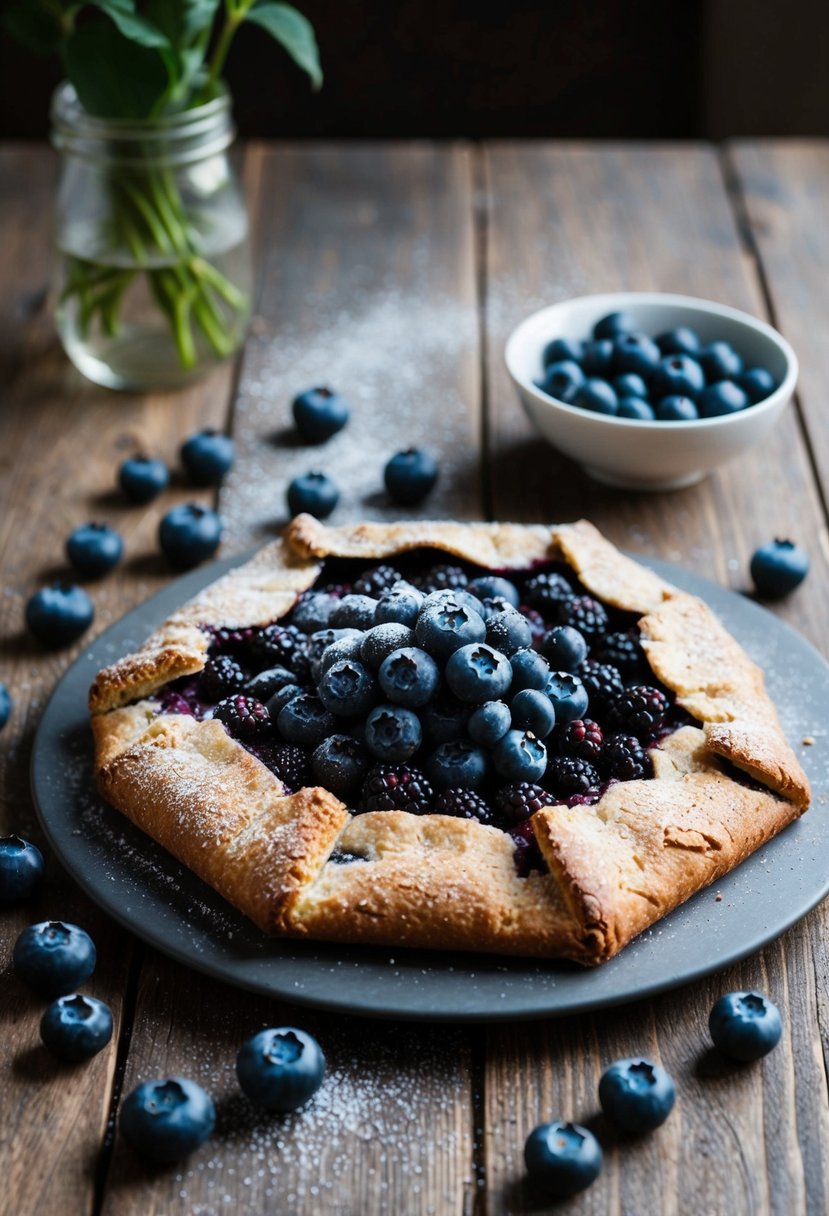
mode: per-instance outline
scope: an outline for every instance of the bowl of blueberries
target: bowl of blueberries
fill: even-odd
[[[505,348],[505,363],[527,414],[544,437],[598,481],[625,489],[666,490],[691,486],[716,467],[749,449],[769,432],[792,397],[798,372],[797,358],[788,342],[774,328],[739,310],[710,301],[671,294],[630,292],[592,295],[568,300],[541,310],[526,318],[510,335]]]

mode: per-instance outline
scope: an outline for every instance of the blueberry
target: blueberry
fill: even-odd
[[[111,1039],[113,1027],[112,1013],[105,1003],[95,998],[77,994],[60,997],[47,1007],[40,1022],[40,1035],[45,1046],[58,1058],[67,1062],[79,1062],[90,1058],[103,1049]]]
[[[510,729],[493,747],[493,760],[498,773],[510,782],[537,782],[543,777],[547,763],[547,753],[544,744],[531,733],[516,729]]]
[[[302,513],[307,513],[321,520],[329,517],[336,507],[341,493],[336,484],[324,473],[317,471],[311,471],[295,478],[289,484],[286,496],[289,510],[292,516]]]
[[[648,402],[640,398],[627,396],[619,398],[618,417],[643,421],[653,421],[656,416],[653,406]]]
[[[535,650],[527,648],[516,652],[509,658],[513,673],[512,687],[516,690],[527,688],[543,689],[550,675],[550,666],[546,659]]]
[[[612,382],[612,386],[619,397],[632,397],[647,400],[649,392],[646,382],[641,376],[635,373],[624,373],[615,377]]]
[[[610,374],[613,367],[614,345],[612,340],[592,340],[585,343],[582,356],[581,365],[586,375],[591,377],[596,376],[602,377]]]
[[[378,624],[395,622],[414,628],[420,610],[425,598],[422,592],[406,582],[400,582],[381,595],[376,607],[374,621]]]
[[[679,395],[672,395],[661,398],[656,407],[656,417],[662,421],[692,421],[699,419],[699,412],[696,404],[690,397]]]
[[[232,438],[209,427],[195,434],[185,441],[180,450],[180,458],[190,481],[195,485],[202,486],[219,484],[234,464],[235,446]]]
[[[409,448],[395,454],[387,463],[384,469],[384,483],[391,500],[400,505],[417,505],[430,493],[437,481],[439,473],[438,463],[428,452],[417,448]]]
[[[339,602],[338,597],[322,591],[311,591],[304,594],[298,601],[291,612],[290,622],[308,635],[329,627],[331,615]]]
[[[744,365],[743,360],[730,344],[724,341],[715,341],[703,349],[698,357],[709,384],[738,376],[743,371]]]
[[[426,595],[421,611],[429,611],[439,608],[447,602],[453,602],[485,619],[487,614],[482,601],[464,586],[455,588],[443,588],[433,591]]]
[[[247,1097],[253,1102],[271,1111],[286,1113],[297,1109],[309,1100],[322,1084],[326,1065],[325,1057],[317,1041],[304,1031],[289,1026],[262,1030],[246,1042],[239,1051],[236,1063],[236,1071],[240,1086]]]
[[[169,485],[169,472],[165,464],[159,459],[138,455],[126,459],[121,465],[118,472],[118,484],[126,496],[134,502],[144,504],[156,498]]]
[[[323,630],[316,631],[307,638],[307,657],[309,661],[311,674],[314,679],[318,679],[321,671],[321,660],[328,648],[335,642],[348,637],[358,638],[361,631],[352,627],[336,628],[330,627]]]
[[[421,712],[421,717],[424,735],[429,742],[434,745],[455,741],[464,738],[472,711],[470,706],[460,701],[445,690],[440,690],[435,699],[424,706]]]
[[[704,419],[738,412],[749,405],[749,399],[745,392],[733,380],[721,380],[706,388],[700,397],[698,404],[700,414]]]
[[[50,647],[57,647],[71,644],[84,633],[94,619],[94,606],[86,591],[77,586],[56,583],[38,591],[26,602],[25,619],[30,632],[43,644]]]
[[[660,352],[654,341],[643,333],[629,333],[618,336],[614,342],[613,366],[617,373],[633,373],[643,376],[649,376],[659,364]]]
[[[460,700],[479,705],[488,700],[497,700],[506,692],[512,681],[512,668],[506,656],[486,643],[475,643],[461,647],[455,651],[448,660],[445,671],[445,679],[450,689]]]
[[[459,598],[452,593],[434,603],[426,602],[418,617],[415,628],[415,635],[418,645],[437,659],[444,659],[465,645],[484,641],[486,634],[486,626],[481,615],[460,603]]]
[[[319,698],[326,709],[338,716],[351,718],[363,716],[377,702],[379,695],[377,684],[369,670],[362,664],[354,660],[341,660],[328,668],[321,677],[317,689]]]
[[[298,395],[292,402],[292,412],[297,429],[304,440],[309,443],[322,443],[344,428],[349,419],[350,413],[349,405],[343,397],[327,387],[317,387],[306,390]]]
[[[427,775],[435,787],[440,790],[458,787],[463,787],[476,790],[482,786],[487,776],[487,760],[484,751],[465,740],[455,740],[440,744],[426,761],[425,767]]]
[[[732,1059],[742,1061],[752,1061],[760,1058],[772,1050],[781,1039],[782,1025],[779,1010],[768,998],[757,991],[725,993],[714,1005],[709,1016],[709,1027],[713,1043],[723,1054]]]
[[[333,611],[330,618],[330,626],[336,629],[368,630],[375,624],[375,617],[378,601],[370,596],[355,594],[344,595]]]
[[[487,574],[472,579],[466,589],[481,600],[501,598],[513,607],[517,608],[520,602],[520,595],[514,583],[501,576]]]
[[[387,623],[373,626],[364,633],[361,644],[361,658],[369,668],[376,671],[391,654],[414,644],[414,633],[412,629],[399,623]]]
[[[311,758],[311,771],[315,781],[333,793],[339,795],[344,794],[361,782],[365,775],[368,766],[365,750],[360,740],[344,734],[335,734],[325,739],[316,747]]]
[[[88,523],[75,528],[67,539],[65,549],[69,562],[83,576],[93,578],[101,577],[113,569],[119,561],[123,552],[123,540],[115,530],[105,523]]]
[[[330,667],[344,660],[360,660],[364,634],[356,631],[339,631],[347,634],[331,644],[323,652],[318,662],[311,667],[315,681],[319,682]]]
[[[336,718],[323,704],[319,697],[307,692],[302,692],[286,702],[279,711],[277,718],[277,730],[286,742],[316,747],[325,738],[336,731]],[[284,697],[286,689],[282,689],[275,697]]]
[[[390,654],[382,663],[378,675],[380,686],[389,701],[410,708],[420,708],[432,700],[440,682],[439,667],[428,653],[416,647],[403,647]]]
[[[601,1173],[603,1161],[602,1150],[594,1134],[586,1128],[573,1123],[557,1121],[536,1126],[525,1142],[524,1157],[528,1175],[545,1193],[555,1197],[571,1196],[589,1187]]]
[[[470,738],[476,743],[482,746],[490,747],[506,734],[512,724],[512,715],[509,707],[504,701],[496,700],[486,702],[475,709],[470,716],[467,727]]]
[[[83,984],[93,973],[96,961],[95,946],[88,934],[78,926],[58,921],[47,921],[29,926],[18,937],[14,947],[13,958],[16,973],[25,984],[40,995],[51,998],[67,993]]]
[[[537,385],[544,393],[560,401],[567,403],[572,403],[578,391],[582,386],[585,380],[584,373],[579,365],[571,360],[550,364],[546,369],[543,378]]]
[[[132,1091],[121,1104],[120,1127],[125,1139],[142,1156],[156,1163],[171,1163],[183,1159],[207,1140],[215,1126],[216,1114],[213,1101],[204,1089],[193,1081],[180,1077],[144,1081]]]
[[[268,702],[273,695],[286,686],[295,683],[296,676],[286,668],[278,666],[259,673],[246,682],[243,689],[244,693],[264,703]]]
[[[679,326],[674,329],[664,332],[656,337],[655,341],[663,355],[697,355],[701,348],[701,342],[696,332],[688,326]]]
[[[557,722],[565,722],[583,718],[588,706],[588,694],[580,678],[575,674],[564,671],[553,671],[549,676],[544,686],[543,690],[552,702]]]
[[[750,561],[750,573],[755,586],[760,595],[770,599],[782,598],[796,588],[805,578],[810,568],[810,559],[805,549],[790,540],[784,539],[776,539],[756,549]]]
[[[572,404],[580,408],[594,412],[610,415],[615,415],[618,411],[618,398],[612,386],[605,380],[595,377],[586,380],[573,397]]]
[[[735,377],[736,384],[747,394],[750,404],[755,404],[763,400],[772,394],[777,386],[774,378],[767,369],[760,367],[755,367],[746,370]]]
[[[5,727],[10,717],[13,706],[13,701],[10,691],[5,683],[0,682],[0,731]]]
[[[583,354],[583,343],[576,339],[557,338],[550,341],[545,347],[542,354],[542,362],[545,368],[553,363],[567,361],[580,362]]]
[[[538,739],[544,739],[550,734],[555,724],[555,711],[551,701],[543,692],[533,689],[524,689],[516,693],[511,702],[511,712],[513,725],[520,730],[531,731]]]
[[[223,527],[221,517],[213,510],[200,504],[188,503],[175,506],[163,516],[159,524],[158,539],[162,552],[172,567],[183,570],[189,569],[214,555],[220,543]]]
[[[706,384],[705,375],[698,361],[689,355],[673,354],[662,358],[652,378],[651,390],[653,397],[657,399],[669,396],[682,396],[697,400],[705,388]]]
[[[541,652],[556,671],[575,672],[588,656],[588,645],[583,635],[574,626],[555,626],[545,634],[541,644]],[[544,684],[550,672],[548,668],[544,678]]]
[[[500,611],[488,614],[486,618],[486,640],[488,644],[508,657],[520,649],[525,649],[531,646],[533,638],[532,628],[527,618],[510,605]]]
[[[278,717],[283,708],[296,698],[304,695],[305,691],[302,687],[292,681],[277,688],[267,700],[266,705],[270,719],[278,723]]]
[[[372,709],[368,715],[365,727],[365,742],[369,751],[376,759],[393,763],[399,763],[409,759],[420,746],[422,739],[422,731],[420,722],[416,714],[407,708],[392,704],[382,704]]]
[[[674,1106],[676,1094],[673,1080],[661,1066],[645,1059],[637,1057],[615,1061],[602,1075],[598,1090],[600,1103],[606,1116],[623,1131],[633,1134],[637,1134],[652,1130],[664,1123]]]
[[[24,900],[31,894],[41,879],[44,868],[44,860],[40,851],[35,845],[16,835],[11,835],[0,838],[0,907],[8,907]]]
[[[617,311],[603,317],[594,324],[593,331],[593,339],[614,339],[632,333],[636,330],[636,322],[631,315],[622,311]]]

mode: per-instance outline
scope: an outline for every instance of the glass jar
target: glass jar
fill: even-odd
[[[116,389],[144,390],[177,387],[196,378],[239,349],[249,320],[252,280],[247,212],[227,151],[235,134],[227,92],[206,104],[157,120],[106,120],[89,115],[80,104],[72,86],[63,83],[55,93],[52,106],[52,140],[63,156],[56,217],[56,323],[69,358],[89,380]]]

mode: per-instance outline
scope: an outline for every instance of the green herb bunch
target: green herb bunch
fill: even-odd
[[[3,7],[2,24],[19,41],[37,53],[58,53],[84,112],[99,119],[162,123],[222,95],[221,73],[238,27],[247,22],[264,29],[308,75],[315,89],[323,82],[314,30],[305,17],[289,4],[259,0],[124,0],[12,0]],[[120,304],[135,275],[146,274],[152,296],[168,321],[180,364],[187,371],[197,365],[196,335],[200,334],[216,357],[223,358],[235,348],[235,334],[249,315],[249,299],[206,257],[171,168],[148,156],[146,164],[111,165],[106,184],[110,193],[109,243],[129,250],[130,264],[108,266],[68,254],[61,304],[75,298],[82,336],[97,323],[108,337],[118,336]]]

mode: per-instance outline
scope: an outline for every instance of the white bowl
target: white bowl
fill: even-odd
[[[514,330],[506,344],[505,361],[524,408],[539,431],[555,447],[582,466],[594,479],[618,487],[641,490],[676,489],[694,484],[714,468],[747,450],[769,432],[792,397],[798,373],[798,361],[790,344],[772,327],[741,311],[714,302],[671,294],[635,292],[598,294],[568,300],[533,313]],[[772,374],[778,386],[768,398],[737,413],[692,421],[656,422],[618,418],[569,405],[545,395],[535,383],[543,374],[542,351],[552,338],[585,339],[591,337],[594,324],[606,314],[622,310],[632,315],[643,332],[652,336],[685,324],[696,330],[704,344],[720,339],[731,343],[749,367],[762,366]]]

